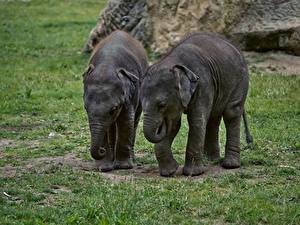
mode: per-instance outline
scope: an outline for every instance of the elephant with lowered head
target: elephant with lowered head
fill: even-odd
[[[133,167],[132,157],[135,134],[141,111],[141,104],[139,98],[140,80],[148,65],[146,54],[142,45],[128,34],[122,31],[115,31],[98,44],[95,49],[89,62],[89,65],[84,74],[84,92],[83,99],[88,118],[91,136],[91,145],[90,149],[92,157],[99,161],[99,165],[101,171],[109,171],[113,169],[129,169]]]
[[[159,61],[149,67],[143,80],[141,88],[141,98],[144,116],[144,135],[151,142],[155,143],[155,152],[159,165],[160,175],[165,176],[171,176],[178,169],[178,164],[173,157],[171,150],[172,142],[180,128],[182,112],[187,114],[189,129],[183,175],[201,175],[205,170],[203,163],[203,153],[210,159],[215,160],[220,158],[219,137],[219,127],[222,117],[226,127],[226,136],[225,157],[222,163],[223,168],[236,168],[240,166],[240,123],[242,115],[244,119],[247,142],[251,142],[252,138],[248,129],[244,105],[247,96],[249,77],[246,62],[241,52],[225,39],[217,34],[207,33],[193,33],[184,39],[172,49]]]

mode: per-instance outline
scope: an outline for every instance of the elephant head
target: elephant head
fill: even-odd
[[[120,69],[101,67],[95,67],[91,64],[84,74],[84,94],[83,96],[84,106],[88,116],[89,125],[91,136],[91,148],[90,146],[91,155],[94,159],[99,160],[105,156],[107,144],[105,140],[105,136],[110,126],[114,123],[121,112],[124,104],[128,99],[131,94],[132,90],[131,86],[135,84],[138,78],[121,67]]]
[[[168,133],[172,128],[172,123],[176,120],[178,121],[184,111],[187,107],[196,88],[199,77],[186,67],[181,65],[176,65],[170,68],[158,68],[154,65],[149,68],[142,83],[141,90],[141,97],[144,116],[144,124],[143,128],[144,134],[147,140],[154,143],[160,142]]]

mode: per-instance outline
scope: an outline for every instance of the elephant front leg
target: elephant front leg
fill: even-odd
[[[116,138],[116,125],[117,124],[113,123],[108,130],[105,137],[105,146],[104,146],[106,151],[105,156],[103,159],[99,160],[96,161],[97,165],[97,167],[101,170],[99,171],[105,172],[110,171],[114,169],[114,164],[113,166],[114,160],[114,154]]]
[[[199,119],[192,118],[188,118],[189,120],[189,130],[187,147],[186,151],[185,164],[183,170],[183,174],[187,176],[196,176],[201,174],[205,172],[205,168],[203,164],[203,156],[204,146],[206,127],[206,120],[203,116]]]
[[[155,154],[158,161],[160,174],[162,176],[172,176],[176,171],[179,165],[178,164],[174,158],[172,152],[171,147],[172,143],[180,128],[181,124],[181,117],[179,120],[173,123],[169,133],[162,141],[156,144],[155,145]]]
[[[133,168],[133,158],[132,160],[134,142],[135,138],[134,119],[134,112],[135,111],[131,110],[129,112],[123,111],[121,113],[117,120],[118,138],[116,148],[116,157],[114,163],[114,168],[117,169],[129,169]]]

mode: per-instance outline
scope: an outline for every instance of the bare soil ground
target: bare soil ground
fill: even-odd
[[[258,70],[262,72],[271,73],[277,73],[286,76],[300,74],[300,56],[296,56],[287,54],[280,52],[267,52],[263,53],[253,52],[244,52],[244,54],[248,63],[250,69],[254,70]]]
[[[8,148],[16,148],[20,146],[25,146],[32,149],[34,148],[38,148],[40,143],[39,140],[26,140],[26,141],[7,139],[0,139],[0,160],[6,157],[5,149]]]
[[[97,164],[94,160],[84,160],[80,158],[73,154],[67,154],[63,156],[51,157],[44,157],[31,159],[24,162],[24,165],[16,167],[9,165],[0,168],[0,176],[5,177],[14,177],[25,172],[44,173],[49,173],[53,172],[63,166],[68,166],[72,168],[77,170],[98,172]],[[136,178],[144,178],[165,179],[159,175],[158,167],[153,165],[139,165],[130,170],[116,170],[104,173],[99,172],[104,177],[116,183],[129,181]],[[218,165],[207,165],[207,170],[204,174],[191,178],[197,180],[204,179],[208,177],[213,177],[218,176],[224,174],[229,174],[234,173],[239,171],[239,169],[228,170],[224,169]],[[187,177],[182,176],[182,167],[179,167],[174,177],[183,179]],[[138,155],[135,157],[139,157]]]
[[[14,147],[15,146],[14,141],[15,140],[5,139],[0,139],[0,150],[6,147]]]

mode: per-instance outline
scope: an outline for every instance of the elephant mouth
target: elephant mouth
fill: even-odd
[[[155,135],[157,140],[156,141],[156,142],[160,142],[165,136],[167,132],[167,124],[165,119],[164,119],[161,124],[160,124],[156,130]]]
[[[156,122],[153,118],[147,117],[145,118],[144,119],[144,134],[147,140],[153,143],[158,143],[162,141],[168,133],[168,122],[166,118],[164,118],[158,122]]]
[[[162,132],[165,126],[164,125],[165,121],[163,121],[157,129],[156,131],[156,135],[160,135]]]

